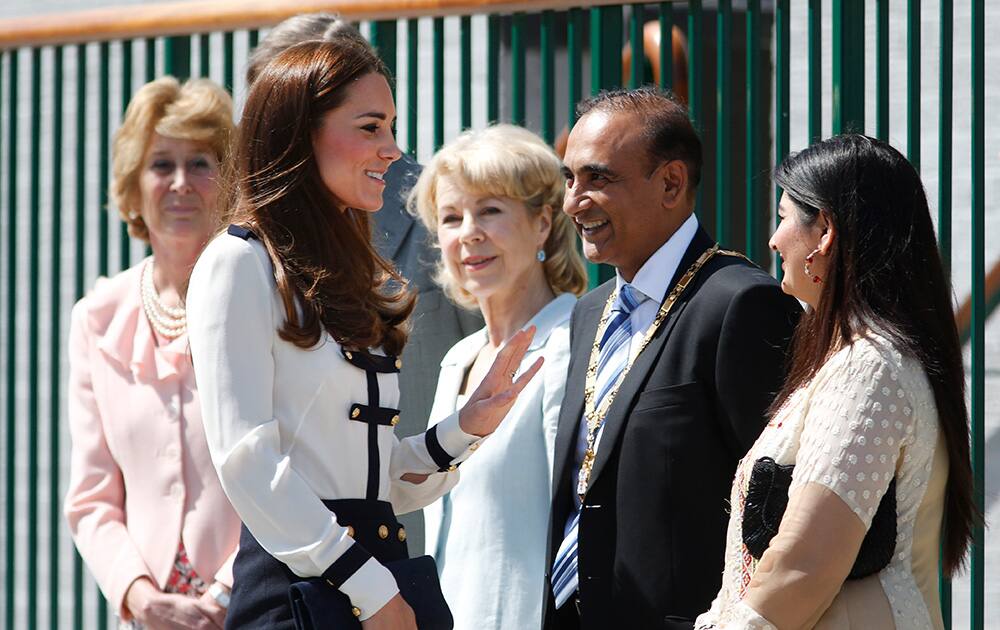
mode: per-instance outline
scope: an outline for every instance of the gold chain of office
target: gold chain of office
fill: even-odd
[[[648,329],[635,356],[631,356],[609,392],[603,399],[599,408],[595,408],[596,384],[600,350],[599,345],[608,323],[618,293],[614,292],[609,296],[604,308],[592,348],[586,375],[585,392],[585,415],[587,422],[587,445],[581,465],[578,479],[577,492],[582,503],[587,491],[596,456],[596,438],[610,407],[635,360],[651,341],[659,327],[666,318],[674,305],[703,266],[717,254],[739,257],[753,263],[739,252],[724,250],[716,243],[701,254],[697,260],[689,267],[661,305],[652,323]]]

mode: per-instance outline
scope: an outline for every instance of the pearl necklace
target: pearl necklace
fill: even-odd
[[[142,272],[140,285],[143,308],[150,323],[157,332],[169,339],[174,339],[186,333],[186,312],[184,307],[173,307],[163,304],[155,288],[153,280],[153,261],[151,257],[144,265]]]

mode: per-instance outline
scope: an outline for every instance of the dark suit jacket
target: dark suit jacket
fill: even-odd
[[[374,215],[373,240],[380,254],[393,261],[411,288],[418,293],[418,301],[411,319],[412,330],[402,355],[403,367],[399,376],[401,420],[395,431],[400,438],[426,431],[442,358],[454,344],[484,326],[481,316],[457,306],[447,299],[433,280],[433,273],[440,253],[431,246],[429,234],[421,222],[407,212],[404,200],[420,174],[420,166],[409,155],[405,155],[387,171],[383,208]],[[423,548],[423,523],[420,512],[403,517],[411,551],[420,552]]]
[[[578,551],[581,622],[583,629],[683,627],[708,608],[720,587],[730,490],[736,465],[765,426],[764,412],[782,382],[786,346],[801,310],[796,300],[784,294],[771,276],[740,258],[718,255],[703,267],[643,352],[637,358],[607,416],[579,526]],[[574,311],[571,327],[571,362],[555,447],[552,515],[549,538],[549,572],[563,535],[564,524],[573,507],[577,471],[574,459],[577,433],[584,406],[585,373],[601,313],[615,282],[611,280],[580,299]],[[700,227],[673,277],[672,285],[713,241]],[[553,628],[553,597],[547,592],[546,625]]]

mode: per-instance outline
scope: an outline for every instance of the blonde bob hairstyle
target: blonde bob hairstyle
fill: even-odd
[[[202,145],[213,153],[221,165],[227,162],[230,140],[234,130],[232,99],[226,91],[214,83],[204,79],[191,79],[182,84],[172,77],[164,77],[146,84],[137,91],[128,105],[122,125],[116,132],[112,148],[112,177],[110,187],[110,198],[117,207],[122,220],[127,223],[130,236],[149,242],[149,233],[141,215],[140,177],[144,167],[144,159],[155,133],[171,138],[191,141]]]
[[[565,178],[561,171],[561,161],[547,144],[532,132],[518,126],[502,124],[479,130],[466,131],[438,151],[424,168],[406,203],[410,212],[419,217],[432,235],[436,235],[438,226],[437,183],[441,175],[454,177],[470,190],[479,194],[509,198],[523,203],[529,212],[538,215],[546,205],[552,207],[552,227],[544,246],[546,257],[543,265],[547,281],[556,295],[567,292],[582,296],[588,287],[585,266],[577,248],[577,235],[568,217],[562,212]],[[443,261],[439,261],[435,279],[454,302],[468,309],[477,309],[477,302],[448,271]]]

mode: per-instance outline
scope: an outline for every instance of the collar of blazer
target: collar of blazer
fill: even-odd
[[[657,361],[670,334],[691,298],[697,291],[703,278],[696,277],[689,288],[682,294],[645,349],[636,359],[621,385],[616,398],[605,416],[603,432],[590,477],[590,487],[597,480],[615,448],[620,432],[627,422],[628,416],[648,374]],[[712,246],[714,242],[700,226],[686,251],[670,283],[671,290],[684,273],[706,249]],[[602,311],[599,307],[591,315],[582,331],[580,343],[574,350],[582,353],[578,359],[586,364]],[[575,481],[572,486],[575,492]],[[580,407],[582,415],[582,399]]]

